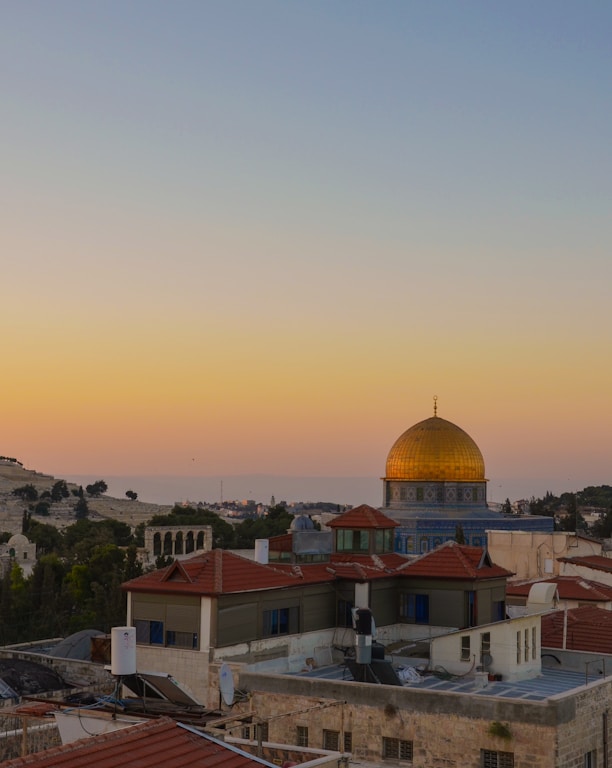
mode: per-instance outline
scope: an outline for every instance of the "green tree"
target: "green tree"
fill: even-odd
[[[563,494],[562,498],[565,497],[565,501],[567,513],[560,521],[559,525],[559,529],[563,531],[576,532],[585,531],[587,528],[586,523],[579,510],[578,505],[578,493]]]
[[[612,506],[610,506],[603,517],[599,520],[595,522],[592,528],[593,535],[598,538],[603,539],[612,537]]]
[[[12,491],[13,495],[20,497],[23,500],[32,502],[38,500],[38,492],[33,484],[30,483],[23,486],[16,488]]]
[[[57,502],[61,501],[61,500],[70,496],[70,492],[67,485],[65,480],[58,480],[53,485],[50,493],[52,501]]]
[[[77,502],[74,508],[75,512],[75,517],[80,520],[88,517],[89,513],[89,509],[87,501],[83,496]]]
[[[34,508],[34,513],[41,516],[49,516],[50,506],[49,502],[45,501],[39,501]]]
[[[63,584],[66,573],[66,568],[64,562],[55,552],[41,557],[36,563],[31,577],[27,584],[31,614],[30,630],[33,636],[37,638],[56,636],[64,633],[66,624],[66,608]]]
[[[92,484],[86,486],[85,491],[91,496],[96,497],[106,492],[108,488],[107,483],[103,480],[99,480]]]
[[[27,534],[29,540],[36,544],[38,556],[47,554],[56,553],[62,554],[63,550],[62,534],[58,529],[51,525],[34,520],[30,520],[28,527]]]

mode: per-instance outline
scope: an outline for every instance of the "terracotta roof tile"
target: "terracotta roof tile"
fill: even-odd
[[[181,570],[176,569],[174,564],[133,579],[123,584],[123,589],[135,592],[148,592],[203,595],[226,594],[292,586],[296,580],[294,576],[290,576],[269,565],[263,565],[225,550],[216,549],[181,562]],[[179,578],[179,572],[184,572],[185,578]]]
[[[612,572],[612,559],[601,555],[589,555],[591,556],[573,557],[562,557],[558,558],[558,562],[564,562],[576,565],[583,566],[596,570],[600,570],[608,573]]]
[[[368,581],[396,576],[478,580],[505,577],[512,573],[491,563],[487,553],[479,547],[458,546],[455,542],[448,542],[435,550],[411,561],[396,553],[368,555],[331,553],[330,562],[296,565],[284,563],[261,564],[225,550],[214,550],[181,562],[179,569],[174,564],[124,583],[122,587],[125,591],[163,594],[202,595],[218,595],[294,587],[305,584],[325,583],[340,579]]]
[[[369,505],[364,504],[350,510],[336,517],[327,523],[328,527],[334,529],[338,528],[381,529],[386,529],[396,527],[399,523]]]
[[[399,569],[407,576],[417,576],[438,579],[461,579],[478,580],[507,577],[513,574],[502,567],[492,564],[486,551],[479,547],[460,545],[453,541],[448,541],[431,551],[403,564]]]
[[[145,768],[183,768],[188,765],[198,768],[260,768],[270,764],[184,726],[165,717],[84,739],[23,757],[3,762],[3,768],[24,768],[28,767],[45,768],[123,768],[127,765]]]
[[[578,650],[596,653],[612,653],[612,611],[592,606],[581,606],[567,611],[559,610],[548,613],[542,616],[542,647],[553,648],[563,648],[564,625],[567,617],[566,636],[566,642],[565,647],[570,650]]]
[[[508,582],[506,590],[507,597],[527,597],[534,583],[555,583],[561,600],[575,600],[597,602],[612,601],[612,587],[601,583],[575,576],[560,576],[547,579],[540,579]]]

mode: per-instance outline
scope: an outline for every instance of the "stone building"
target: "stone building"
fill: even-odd
[[[7,573],[11,568],[14,563],[18,564],[26,577],[30,576],[36,563],[36,545],[28,540],[26,536],[22,534],[14,534],[7,543],[0,544],[0,564],[3,574]]]
[[[195,553],[210,551],[213,546],[212,527],[207,525],[181,525],[177,526],[149,526],[145,528],[144,543],[144,555],[143,560],[145,564],[152,564],[160,555],[169,556],[176,560],[181,560],[193,557]]]

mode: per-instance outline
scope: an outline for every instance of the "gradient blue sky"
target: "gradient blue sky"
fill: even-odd
[[[611,481],[612,385],[611,241],[612,7],[608,2],[186,2],[0,2],[0,58],[2,162],[0,249],[3,255],[3,368],[0,404],[0,452],[52,473],[382,475],[387,451],[403,429],[432,414],[431,397],[439,395],[439,414],[468,430],[484,452],[488,476],[557,477],[559,491]]]

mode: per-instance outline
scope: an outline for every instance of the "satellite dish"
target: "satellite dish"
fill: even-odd
[[[485,669],[489,668],[493,660],[492,656],[488,653],[484,653],[482,656],[482,664],[484,665]]]
[[[227,664],[223,663],[220,668],[219,673],[219,688],[223,702],[228,706],[232,705],[234,701],[234,695],[235,691],[232,672]]]

